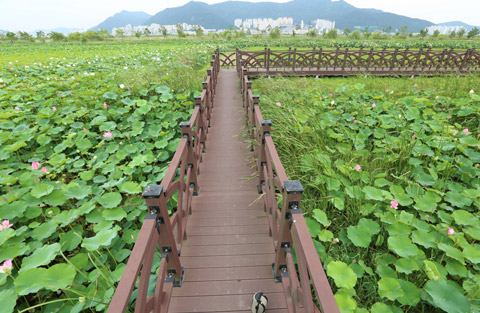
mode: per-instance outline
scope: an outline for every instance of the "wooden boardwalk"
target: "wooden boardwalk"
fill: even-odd
[[[274,282],[271,265],[275,260],[274,244],[269,232],[268,219],[263,207],[263,201],[256,201],[259,196],[255,179],[247,179],[257,170],[250,164],[249,147],[240,137],[245,124],[245,116],[242,107],[242,97],[238,89],[238,77],[235,70],[222,70],[219,75],[208,139],[200,168],[199,184],[201,193],[192,200],[193,211],[186,228],[187,237],[183,242],[180,261],[185,270],[183,287],[173,289],[168,312],[251,312],[252,295],[257,291],[263,291],[269,298],[268,312],[286,312],[286,302],[282,285]]]
[[[108,309],[108,313],[125,312],[134,305],[135,313],[202,312],[251,312],[253,296],[259,290],[268,296],[267,312],[290,313],[340,313],[332,291],[308,229],[301,207],[303,188],[300,181],[289,180],[278,155],[270,133],[271,121],[263,119],[258,96],[254,95],[244,67],[220,71],[220,52],[215,50],[201,96],[195,97],[195,107],[189,121],[180,123],[182,135],[169,167],[160,184],[146,186],[142,194],[149,212],[145,217],[130,257]],[[155,252],[162,253],[155,282],[152,273]],[[171,215],[167,204],[170,200],[177,201],[176,211]],[[276,201],[278,196],[282,198],[281,205]]]

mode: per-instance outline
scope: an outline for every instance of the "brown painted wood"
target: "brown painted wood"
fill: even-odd
[[[267,235],[262,235],[255,234],[251,235],[224,235],[220,236],[216,235],[210,236],[191,236],[187,235],[188,239],[182,243],[186,246],[191,245],[222,245],[245,244],[272,243],[273,246],[272,238]],[[272,259],[272,264],[274,261]]]
[[[232,311],[247,310],[251,307],[253,295],[225,295],[223,296],[206,296],[172,297],[169,312],[216,312],[223,311],[227,312]],[[268,296],[269,302],[268,304],[269,312],[276,312],[276,309],[282,309],[286,308],[285,298],[283,293],[270,293]]]
[[[220,283],[217,281],[187,282],[176,293],[177,296],[209,296],[232,295],[252,295],[259,290],[262,290],[265,294],[270,293],[276,293],[283,292],[283,288],[281,284],[271,284],[270,279],[243,280],[231,280]]]
[[[267,217],[264,217],[253,219],[249,217],[241,217],[233,219],[231,218],[219,218],[213,219],[197,217],[192,215],[189,219],[189,225],[192,227],[208,227],[231,226],[239,226],[262,225],[268,225]]]
[[[253,254],[238,256],[186,256],[182,257],[182,264],[186,269],[191,268],[209,268],[216,267],[214,268],[227,267],[255,266],[262,265],[270,265],[272,260],[274,259],[274,254]]]
[[[217,268],[189,269],[185,274],[185,282],[194,281],[221,281],[240,280],[263,279],[272,279],[272,268],[269,264],[268,266],[239,267],[221,268]]]
[[[251,159],[249,145],[242,141],[241,135],[245,124],[244,112],[242,108],[242,98],[238,90],[238,78],[235,70],[222,70],[219,77],[207,142],[207,148],[200,166],[200,173],[198,177],[199,195],[192,198],[192,211],[186,229],[187,239],[183,241],[180,261],[185,270],[184,286],[172,290],[169,312],[250,312],[253,294],[258,291],[264,291],[269,299],[269,312],[286,312],[286,304],[282,285],[274,282],[271,263],[275,260],[274,242],[269,235],[268,219],[263,206],[263,199],[259,197],[257,186],[258,178],[249,179],[255,172],[254,164]]]
[[[191,226],[189,229],[189,236],[196,235],[223,235],[227,234],[230,235],[235,234],[233,235],[248,234],[264,234],[268,233],[268,228],[264,227],[264,225],[254,225],[252,226],[248,225],[246,226],[227,226],[205,227],[195,227]]]
[[[185,246],[181,252],[183,257],[192,256],[230,256],[251,255],[255,255],[265,253],[274,253],[274,247],[269,243],[252,244],[227,245],[196,246]]]

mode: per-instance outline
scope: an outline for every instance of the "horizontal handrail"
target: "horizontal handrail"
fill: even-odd
[[[146,215],[133,249],[108,309],[108,313],[126,312],[130,299],[139,275],[140,279],[135,307],[135,313],[151,312],[160,313],[167,313],[173,286],[181,286],[183,279],[183,269],[179,258],[183,241],[186,237],[186,228],[188,217],[192,211],[191,205],[193,196],[197,194],[199,189],[197,178],[203,151],[205,151],[208,131],[213,105],[213,96],[215,92],[220,65],[218,49],[212,57],[211,66],[207,71],[207,79],[202,85],[203,89],[200,96],[195,97],[195,108],[189,121],[180,123],[181,131],[181,138],[168,168],[160,185],[148,185],[142,195],[145,200],[149,213]],[[149,297],[147,295],[154,257],[157,247],[161,255],[154,294]],[[170,217],[167,202],[177,193],[177,205],[175,211]]]
[[[271,135],[272,120],[264,120],[259,103],[259,96],[253,95],[252,90],[252,84],[248,78],[250,71],[237,63],[237,70],[241,83],[245,118],[250,135],[255,143],[251,148],[255,156],[258,174],[258,191],[263,195],[264,207],[268,217],[271,234],[274,240],[276,254],[273,266],[273,272],[275,279],[283,285],[289,312],[299,312],[312,313],[316,312],[333,313],[340,312],[331,288],[307,227],[301,208],[301,202],[303,187],[299,181],[290,181],[281,162]],[[316,306],[312,296],[311,282],[320,307]],[[293,261],[292,254],[292,248],[295,248],[297,262],[296,267]],[[282,208],[278,206],[277,193],[281,196]],[[241,57],[240,51],[236,50],[237,58]],[[255,51],[256,56],[261,54]]]
[[[260,75],[274,75],[278,74],[291,75],[357,75],[361,74],[384,75],[457,74],[480,73],[480,51],[473,49],[464,50],[446,49],[441,50],[423,49],[416,50],[404,49],[350,49],[346,48],[328,49],[300,49],[274,50],[266,48],[262,51],[248,51],[238,50],[224,57],[229,60],[236,58],[236,67],[240,74],[240,68],[248,69],[249,76]]]

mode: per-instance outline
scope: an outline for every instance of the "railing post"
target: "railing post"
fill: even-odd
[[[260,97],[257,95],[253,95],[252,97],[252,101],[251,105],[252,106],[247,108],[247,125],[251,127],[250,136],[250,138],[255,138],[256,140],[255,134],[257,126],[256,124],[255,113],[256,108],[259,108],[259,101]],[[254,143],[252,142],[251,146],[250,151],[255,151],[254,148]]]
[[[207,130],[205,120],[206,114],[204,105],[202,108],[201,96],[195,96],[194,98],[195,106],[199,107],[199,119],[196,132],[198,135],[198,137],[195,137],[195,145],[199,144],[200,145],[200,149],[199,153],[196,157],[201,160],[201,156],[200,153],[204,153],[206,150],[206,134]],[[198,168],[197,173],[198,175],[199,170]],[[197,161],[199,164],[198,160]]]
[[[423,48],[420,48],[417,54],[417,56],[415,64],[413,68],[413,69],[416,73],[418,65],[420,61],[420,59],[423,53]]]
[[[261,130],[256,139],[257,141],[257,146],[259,150],[257,154],[257,168],[259,175],[259,179],[257,187],[259,194],[263,194],[262,190],[263,186],[266,186],[266,181],[267,179],[264,174],[263,167],[267,165],[267,161],[265,145],[265,137],[270,136],[272,121],[270,120],[261,120]]]
[[[207,82],[203,82],[202,85],[203,89],[205,92],[205,96],[204,100],[205,104],[205,108],[207,111],[207,127],[209,128],[211,127],[210,122],[211,115],[210,96],[211,96],[208,89],[208,84]]]
[[[338,65],[339,49],[337,46],[336,53],[334,62],[334,66],[333,70],[335,70],[336,69]]]
[[[342,65],[342,71],[346,70],[345,69],[346,64],[347,60],[348,54],[349,49],[347,48],[346,47],[344,54],[344,61]]]
[[[216,72],[215,63],[214,58],[210,63],[211,67],[211,71],[210,69],[212,81],[213,85],[212,85],[214,95],[215,93],[215,88],[213,88],[215,85],[216,87]],[[207,72],[208,74],[208,69]]]
[[[248,98],[249,90],[251,90],[252,86],[252,84],[249,80],[248,82],[247,80],[246,87],[244,95],[244,108],[246,104],[248,107]]]
[[[214,93],[215,89],[213,88],[214,84],[213,78],[212,75],[212,71],[211,69],[207,69],[207,82],[209,77],[210,79],[210,84],[207,85],[209,93],[210,107],[213,108],[214,106],[213,101],[214,97]]]
[[[465,53],[461,64],[459,68],[459,72],[461,73],[465,70],[462,69],[467,65],[468,67],[468,61],[469,61],[471,57],[472,51],[471,49],[468,49]]]
[[[322,55],[323,51],[323,48],[320,48],[318,54],[317,70],[320,70],[321,64]]]
[[[311,70],[313,67],[315,63],[315,59],[316,49],[314,46],[312,53],[312,59],[309,65],[308,69]]]
[[[194,152],[194,145],[200,144],[200,143],[192,141],[191,127],[190,122],[181,122],[180,124],[182,136],[183,138],[187,138],[187,158],[186,163],[187,161],[187,167],[192,169],[191,174],[190,180],[186,182],[187,186],[186,187],[187,189],[192,188],[194,196],[198,195],[199,188],[198,184],[197,175],[198,170],[196,156]]]
[[[157,226],[161,227],[158,243],[158,245],[162,254],[162,258],[165,258],[167,262],[167,277],[165,278],[165,282],[172,282],[177,287],[181,286],[183,282],[184,270],[181,266],[179,255],[175,241],[172,224],[168,214],[166,203],[165,191],[162,185],[148,185],[145,189],[142,195],[145,201],[150,214],[156,214]]]
[[[279,234],[276,249],[275,263],[273,265],[273,274],[276,282],[281,282],[281,277],[288,275],[286,261],[286,253],[291,252],[292,244],[292,236],[290,230],[294,220],[292,216],[294,214],[304,214],[300,208],[300,204],[304,190],[300,181],[292,181],[288,180],[283,182],[283,203],[281,215]]]
[[[270,53],[271,53],[269,48],[265,48],[265,61],[266,65],[265,66],[268,73],[270,66]]]
[[[252,97],[253,103],[252,102],[251,107],[248,108],[247,115],[247,120],[249,124],[249,125],[254,127],[256,126],[255,123],[254,117],[255,107],[258,106],[259,106],[259,102],[260,96],[258,95],[253,95]],[[252,137],[253,139],[253,136]]]
[[[297,50],[295,47],[293,53],[292,65],[292,69],[293,73],[295,71],[296,61],[296,54]]]

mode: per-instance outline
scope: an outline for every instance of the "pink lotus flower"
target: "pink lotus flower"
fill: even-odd
[[[6,203],[8,200],[6,197],[3,197],[3,199]]]
[[[469,131],[467,127],[466,129],[463,130],[464,134],[467,135],[468,135]]]
[[[448,228],[447,231],[448,236],[449,235],[453,235],[455,232],[453,228]]]
[[[376,106],[376,104],[374,103],[372,103],[372,108],[375,108]]]
[[[102,137],[109,138],[113,137],[113,134],[110,132],[106,132],[102,135],[104,136]]]
[[[333,94],[331,93],[328,95],[331,97],[333,97]]]
[[[391,203],[391,207],[395,209],[396,211],[398,208],[398,202],[394,200],[392,200]]]
[[[40,163],[38,162],[33,161],[31,165],[32,169],[34,169],[34,170],[39,168],[40,167]]]
[[[35,178],[35,182],[39,183],[37,182],[39,182],[39,179],[37,178]]]
[[[452,136],[456,136],[457,132],[456,130],[453,130],[452,134],[454,135]]]
[[[447,119],[450,119],[451,117],[451,115],[449,115],[448,114]]]
[[[5,229],[10,228],[14,225],[12,224],[11,224],[9,220],[4,220],[0,225],[0,231],[4,230]]]
[[[416,137],[414,133],[412,136],[412,139],[415,139]]]
[[[276,105],[280,107],[283,105],[279,102],[277,102]]]
[[[0,273],[2,273],[9,274],[13,266],[12,263],[12,259],[7,259],[0,267]]]
[[[354,170],[360,171],[361,170],[361,166],[360,165],[356,165],[354,168],[356,169]]]
[[[87,128],[83,127],[83,131],[86,131],[86,129]]]
[[[56,107],[53,107],[52,110],[55,111],[57,110]]]
[[[308,122],[304,125],[308,126]]]
[[[354,120],[353,123],[356,124],[357,122],[357,120]]]
[[[19,111],[21,109],[17,106],[15,106],[15,110]]]
[[[46,167],[42,167],[41,170],[42,173],[48,173],[48,171]]]
[[[109,105],[105,103],[103,104],[104,108],[108,108],[109,106]]]

